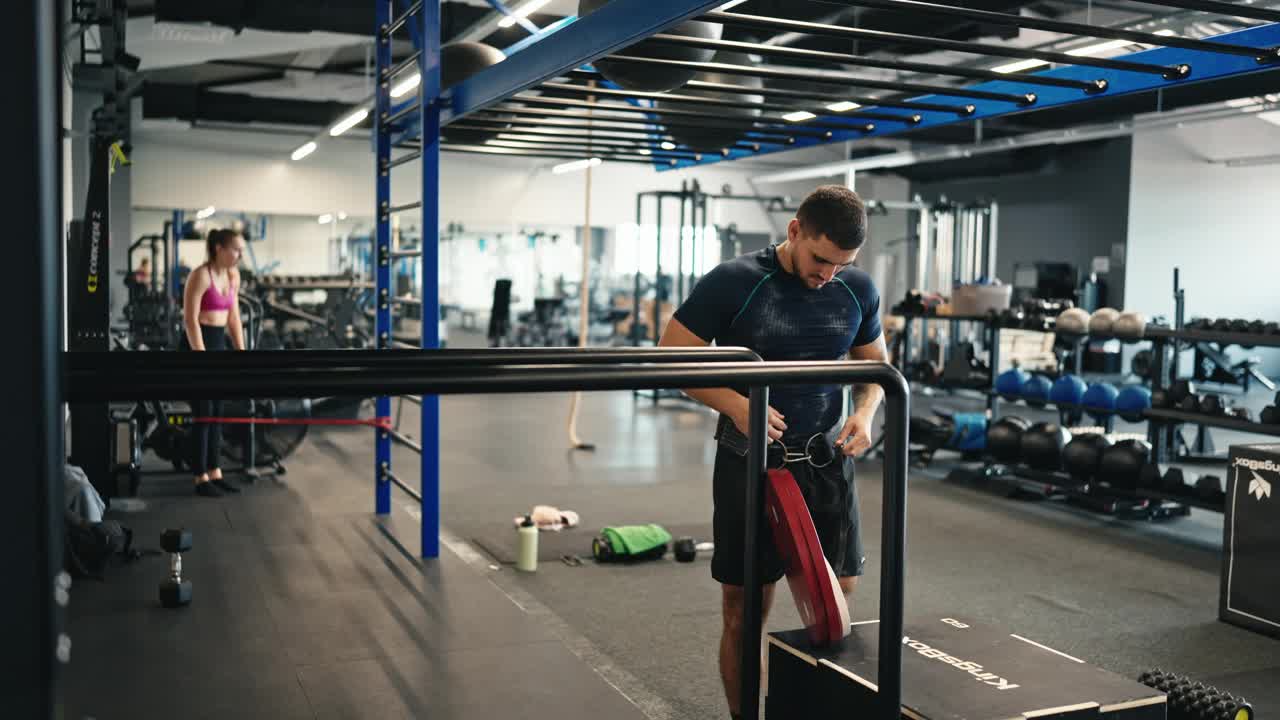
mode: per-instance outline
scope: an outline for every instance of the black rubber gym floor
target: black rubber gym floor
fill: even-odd
[[[603,525],[653,522],[704,538],[710,531],[711,415],[676,401],[633,400],[628,392],[587,395],[579,432],[599,448],[592,454],[566,450],[567,395],[443,398],[442,511],[446,545],[439,560],[419,563],[402,553],[392,536],[415,554],[419,545],[412,500],[396,491],[389,532],[373,519],[371,429],[314,431],[279,482],[264,479],[240,496],[217,499],[192,498],[185,479],[145,481],[150,508],[139,514],[114,513],[152,547],[165,526],[184,525],[194,530],[196,546],[184,565],[195,587],[195,603],[182,611],[159,609],[155,590],[167,567],[160,556],[112,570],[106,583],[79,582],[71,595],[72,662],[65,677],[66,717],[124,718],[181,717],[576,717],[726,718],[715,659],[719,632],[719,595],[705,556],[688,565],[665,560],[633,567],[561,563],[560,554],[589,556],[590,538]],[[1216,621],[1222,516],[1198,510],[1189,518],[1153,524],[1112,519],[1048,503],[1009,499],[941,480],[942,470],[914,473],[909,496],[908,616],[969,618],[1003,628],[1128,677],[1157,665],[1247,696],[1263,715],[1280,710],[1280,642]],[[538,503],[578,511],[584,525],[544,539],[538,573],[520,574],[509,565],[513,518]],[[856,596],[855,619],[876,617],[880,489],[879,467],[867,462],[858,476],[870,570]],[[781,589],[768,627],[788,630],[800,624],[787,591]],[[417,456],[397,449],[397,473],[416,485]],[[415,406],[405,406],[405,430],[416,435]]]

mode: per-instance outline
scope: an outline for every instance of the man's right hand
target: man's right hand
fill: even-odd
[[[784,416],[770,405],[768,409],[767,432],[770,442],[780,440],[787,427],[784,421]],[[740,432],[745,436],[750,437],[748,430],[749,422],[749,400],[743,397],[740,406],[730,417]]]

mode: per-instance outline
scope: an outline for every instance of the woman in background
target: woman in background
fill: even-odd
[[[244,338],[238,306],[239,271],[237,267],[244,248],[244,239],[238,232],[228,229],[217,229],[210,232],[207,239],[207,261],[191,272],[186,282],[184,296],[184,335],[180,349],[200,352],[226,350],[229,343],[236,350],[244,350]],[[221,425],[214,423],[195,423],[192,430],[189,463],[194,474],[195,494],[208,497],[219,497],[226,493],[239,493],[239,489],[224,480],[220,467]],[[218,417],[222,411],[222,402],[218,400],[196,400],[191,403],[193,415],[197,417]]]

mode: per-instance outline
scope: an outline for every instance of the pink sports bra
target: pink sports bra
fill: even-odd
[[[214,281],[211,269],[206,264],[206,268],[210,276],[210,286],[201,297],[200,312],[230,311],[235,301],[235,291],[233,282],[229,285],[225,294],[218,290]]]

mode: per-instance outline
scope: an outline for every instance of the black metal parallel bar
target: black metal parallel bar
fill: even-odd
[[[1202,11],[1221,15],[1253,19],[1271,23],[1280,22],[1280,10],[1238,4],[1213,0],[1133,0],[1144,4]]]
[[[677,35],[656,34],[648,40],[671,45],[719,50],[731,50],[768,56],[808,61],[833,62],[849,65],[925,74],[983,80],[1010,80],[1010,75],[989,70],[969,68],[949,65],[878,59],[852,54],[802,49],[779,45],[708,39]],[[1077,89],[1087,93],[1095,93],[1106,89],[1105,80],[1086,81],[1037,75],[1017,75],[1017,81],[1027,84],[1050,86]]]
[[[761,573],[764,557],[762,536],[765,501],[765,445],[757,441],[749,444],[744,512],[744,621],[741,632],[740,665],[740,713],[743,717],[758,718],[761,669],[761,641],[763,629],[763,586]],[[763,438],[767,431],[766,423],[770,391],[767,387],[751,386],[749,397],[748,435],[752,438]]]
[[[708,125],[663,123],[662,126],[702,129],[722,129],[728,132],[737,132],[750,133],[753,141],[787,145],[794,144],[795,138],[789,134],[779,134],[762,129],[743,125],[721,127]],[[538,122],[533,127],[573,130],[581,132],[594,132],[597,128],[606,131],[613,131],[645,133],[642,129],[630,130],[625,127],[614,127],[598,125],[591,123],[573,123],[567,118],[511,118],[515,122]],[[638,125],[642,127],[646,124],[642,121],[622,121],[618,124]],[[489,117],[477,117],[476,122],[494,122]],[[513,125],[508,131],[513,132],[521,126]],[[830,133],[825,134],[829,139]]]
[[[401,251],[397,250],[390,253],[390,255],[393,259],[398,258],[406,258],[421,257],[422,253],[422,250],[413,250]]]
[[[420,201],[416,201],[401,205],[390,206],[386,211],[389,214],[420,208],[422,203]]]
[[[888,43],[912,45],[940,50],[947,50],[982,55],[1040,60],[1051,63],[1087,66],[1168,76],[1175,68],[1145,63],[1070,55],[1063,53],[952,40],[885,31],[724,12],[713,12],[706,15],[706,19],[740,26],[767,29],[782,32],[797,32],[845,39],[879,41]]]
[[[395,441],[405,446],[418,453],[422,452],[421,445],[409,437],[402,434],[395,430],[388,428],[383,428],[383,432],[385,432]]]
[[[422,495],[403,481],[390,470],[382,470],[388,481],[389,481],[417,501],[422,502]]]
[[[462,121],[449,125],[458,129],[500,131],[509,134],[530,135],[560,139],[570,142],[582,140],[577,134],[546,129],[550,127],[564,128],[564,125],[524,127],[526,126],[513,127],[508,123],[494,123],[487,120],[466,118]],[[589,132],[585,137],[595,140],[607,140],[630,141],[634,144],[654,145],[662,142],[669,137],[666,133],[623,130],[616,132],[602,132],[592,128],[569,128]],[[728,147],[751,150],[758,153],[761,144],[786,144],[739,140]]]
[[[336,394],[385,395],[587,391],[744,386],[751,387],[749,435],[753,438],[745,484],[747,514],[746,567],[748,587],[742,663],[743,712],[758,716],[760,597],[760,512],[763,507],[764,427],[768,386],[796,384],[880,384],[886,392],[886,412],[880,630],[878,696],[883,717],[900,716],[907,464],[906,460],[910,392],[904,377],[888,363],[863,361],[760,363],[676,363],[665,365],[616,364],[592,366],[573,365],[464,367],[428,372],[421,368],[387,366],[379,357],[385,351],[350,351],[351,367],[317,367],[301,362],[302,351],[293,367],[262,376],[244,375],[233,363],[217,369],[160,376],[146,368],[151,355],[168,355],[185,359],[200,353],[140,353],[131,371],[101,368],[86,377],[67,382],[67,398],[72,401],[123,399],[161,399],[194,393],[207,397],[249,397],[266,394],[281,396],[281,391],[301,397]]]
[[[819,0],[833,5],[871,7],[908,13],[925,13],[956,16],[985,23],[1041,30],[1090,37],[1124,40],[1150,45],[1229,54],[1255,58],[1268,62],[1280,60],[1280,48],[1261,49],[1245,46],[1190,39],[1174,36],[1165,36],[1148,33],[1052,20],[925,2],[921,0]]]
[[[1152,421],[1167,423],[1177,423],[1196,424],[1254,434],[1280,437],[1280,425],[1272,425],[1226,416],[1214,416],[1167,409],[1153,408],[1144,411],[1145,417]]]
[[[723,121],[727,117],[722,113],[704,112],[665,107],[659,109],[639,107],[628,105],[595,103],[551,98],[517,96],[511,101],[533,105],[545,105],[551,107],[580,108],[596,111],[607,111],[658,117],[649,121],[666,124],[665,118],[672,117],[705,118]],[[919,116],[907,116],[870,112],[855,112],[842,116],[854,119],[882,120],[909,123],[919,122]],[[766,107],[780,111],[791,112],[798,108],[776,105],[727,101],[718,101],[725,106],[740,108],[759,108]],[[744,122],[749,122],[759,127],[772,127],[791,128],[786,122],[761,118],[744,118]],[[846,124],[829,124],[801,121],[804,127],[832,130],[846,130],[851,128]],[[610,120],[609,116],[592,116],[597,120]],[[497,109],[518,109],[505,104]],[[570,115],[574,117],[585,117],[581,115]]]
[[[937,95],[1007,102],[1023,106],[1033,104],[1037,99],[1034,93],[1017,94],[988,92],[964,88],[903,82],[878,81],[851,75],[804,71],[790,68],[784,69],[776,67],[751,67],[731,64],[710,62],[704,63],[656,58],[647,58],[615,55],[609,57],[609,61],[643,65],[690,69],[698,71],[757,77],[768,79],[794,80],[846,87],[862,87],[928,95]]]
[[[610,141],[601,141],[589,137],[579,140],[568,139],[564,141],[541,139],[500,139],[491,141],[490,145],[497,147],[510,147],[521,149],[517,144],[529,146],[522,149],[534,149],[540,147],[558,147],[577,150],[590,150],[594,148],[610,148],[636,151],[643,155],[661,158],[675,158],[701,160],[704,154],[691,151],[649,149],[654,143],[641,144]],[[639,149],[645,147],[645,152]],[[727,154],[727,150],[721,154]]]
[[[421,52],[420,50],[413,53],[403,60],[390,68],[382,75],[382,80],[390,80],[406,69],[419,61],[421,57]]]
[[[420,107],[420,103],[408,103],[404,108],[384,118],[384,125],[394,125],[401,120],[419,111]]]
[[[579,154],[573,154],[571,150],[564,153],[540,152],[533,152],[490,146],[456,145],[444,144],[440,150],[447,152],[453,152],[500,157],[506,156],[515,157],[531,157],[551,159],[578,160],[585,160],[594,156],[610,162],[620,162],[652,165],[663,160],[641,155],[625,155],[601,153]],[[677,162],[673,159],[667,162],[674,167]]]
[[[383,31],[384,36],[389,38],[403,27],[409,19],[421,11],[423,7],[423,0],[418,0],[402,15],[391,22]]]
[[[671,121],[665,118],[653,120],[593,116],[589,117],[580,113],[551,110],[540,110],[532,108],[495,108],[475,114],[486,117],[500,117],[540,119],[555,119],[589,121],[588,127],[595,127],[597,122],[605,122],[617,125],[636,125],[644,127],[655,125],[666,127],[735,131],[739,130],[778,133],[782,128],[772,127],[778,123],[766,123],[746,119],[739,121],[724,117],[718,122],[689,122]],[[788,127],[784,128],[786,134],[830,140],[831,132]],[[624,129],[619,127],[603,126],[607,129]],[[554,127],[555,123],[547,123],[548,126]]]
[[[976,109],[971,105],[947,105],[935,103],[895,100],[868,96],[850,96],[842,94],[837,98],[827,94],[772,88],[756,88],[740,85],[692,80],[684,87],[691,89],[704,89],[737,94],[816,101],[823,103],[824,107],[840,100],[851,102],[866,106],[894,107],[904,109],[955,113],[960,116],[972,115]],[[674,102],[685,102],[685,98],[703,100],[707,98],[659,93],[642,93],[619,90],[608,90],[618,96],[645,99],[668,99]],[[565,83],[544,83],[543,88],[584,94],[582,86]],[[576,70],[570,73],[570,78],[596,79],[603,77],[592,71]],[[736,106],[735,101],[721,101]]]
[[[421,158],[422,154],[420,150],[416,150],[389,161],[386,165],[386,169],[394,168]]]

